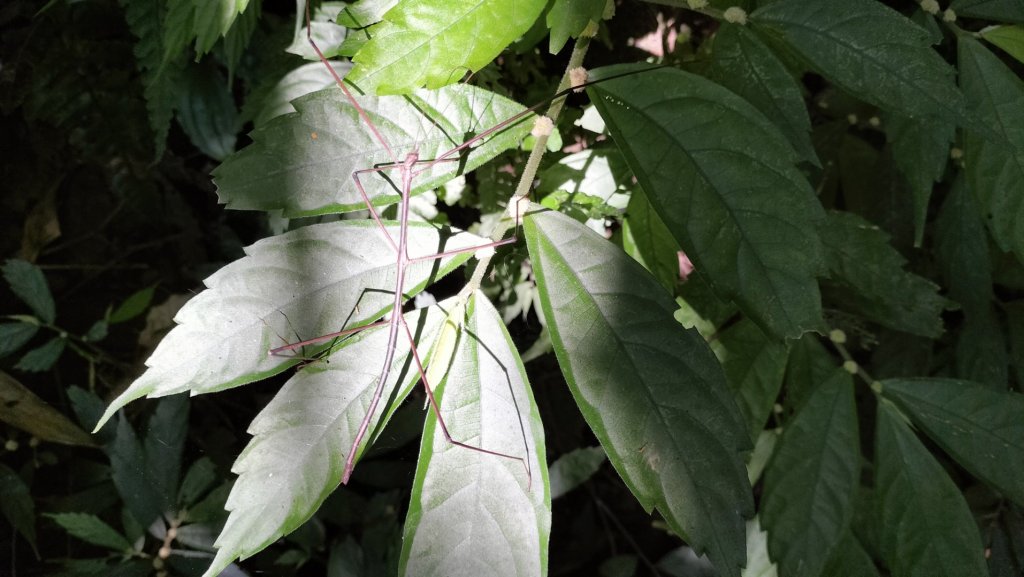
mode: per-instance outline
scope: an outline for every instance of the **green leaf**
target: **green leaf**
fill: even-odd
[[[785,428],[774,455],[765,473],[765,487],[762,505],[762,521],[768,532],[769,548],[783,575],[796,577],[821,575],[830,554],[848,530],[853,515],[854,499],[859,480],[860,458],[857,417],[851,375],[842,369],[835,369],[828,379],[820,384]]]
[[[180,394],[162,399],[157,403],[157,407],[149,421],[144,440],[145,464],[147,475],[152,480],[155,490],[161,499],[161,505],[167,511],[173,507],[178,488],[182,458],[188,429],[189,402],[188,396]]]
[[[216,543],[217,555],[205,576],[216,576],[235,559],[249,557],[298,527],[310,518],[328,495],[338,487],[351,445],[371,400],[379,378],[377,363],[383,360],[390,332],[382,327],[360,332],[346,341],[327,363],[311,364],[295,374],[253,421],[248,430],[254,436],[231,469],[239,475],[225,506],[231,513]],[[362,455],[395,409],[409,392],[419,375],[409,356],[410,342],[400,334],[382,398],[358,452]],[[444,318],[438,306],[406,314],[411,331],[418,337],[430,337]],[[430,340],[422,338],[417,348],[423,356]]]
[[[967,130],[964,136],[964,161],[968,187],[979,199],[985,217],[996,242],[1003,251],[1013,251],[1019,260],[1024,261],[1024,84],[1017,75],[977,41],[963,34],[958,39],[958,57],[960,68],[960,82],[969,107],[986,125],[1009,143],[994,141]]]
[[[794,338],[809,330],[822,330],[820,299],[815,276],[823,271],[821,248],[815,227],[825,216],[808,183],[792,164],[799,159],[774,125],[744,100],[708,80],[675,69],[661,68],[622,78],[610,78],[643,70],[639,67],[615,66],[592,71],[591,80],[608,79],[587,89],[651,203],[699,271],[719,290],[734,300],[769,334]]]
[[[978,314],[967,316],[957,335],[955,354],[955,376],[964,379],[986,384],[1001,392],[1008,388],[1009,378],[1009,357],[1006,340],[999,320],[991,307]]]
[[[215,160],[222,161],[235,151],[236,135],[239,129],[238,116],[228,84],[219,71],[214,66],[192,66],[184,76],[176,115],[179,122],[193,144],[201,151]]]
[[[179,488],[176,502],[179,506],[188,507],[197,502],[207,491],[218,478],[216,465],[210,458],[204,456],[194,462],[187,472]]]
[[[3,357],[19,349],[29,341],[37,333],[39,326],[32,324],[19,322],[17,323],[6,323],[0,324],[0,357]]]
[[[980,577],[987,576],[981,541],[977,527],[966,502],[955,484],[905,423],[898,411],[886,402],[880,402],[877,417],[875,460],[875,514],[881,552],[894,577]]]
[[[973,382],[948,379],[883,380],[883,395],[892,401],[911,417],[914,423],[972,474],[989,483],[1019,504],[1024,504],[1024,396],[1017,393],[996,390]]]
[[[670,293],[675,293],[675,288],[680,283],[679,246],[672,234],[650,204],[642,190],[635,190],[630,196],[623,225],[623,240],[624,250],[652,273]]]
[[[154,294],[155,286],[151,286],[140,290],[132,294],[123,301],[109,316],[108,323],[115,324],[129,321],[139,316],[149,308]]]
[[[54,302],[47,282],[41,270],[35,265],[20,259],[8,259],[2,268],[3,275],[14,294],[29,306],[36,315],[45,323],[53,323],[56,315]]]
[[[959,16],[965,16],[1011,22],[1024,22],[1024,1],[1020,0],[953,0],[950,6]]]
[[[821,233],[829,257],[830,279],[823,282],[823,292],[834,297],[830,302],[837,302],[842,309],[862,316],[890,328],[927,337],[937,337],[943,330],[941,314],[948,301],[938,294],[939,287],[927,279],[904,271],[905,259],[888,243],[888,235],[855,214],[834,211],[829,213],[827,224],[822,226]]]
[[[980,31],[981,37],[1002,49],[1018,61],[1024,62],[1024,26],[1020,25],[1012,26],[997,26],[989,27]]]
[[[928,32],[894,10],[875,0],[780,0],[766,5],[751,14],[750,18],[757,30],[793,49],[815,70],[846,92],[886,110],[910,116],[941,116],[953,121],[964,117],[964,99],[954,84],[954,70],[931,47],[931,39]]]
[[[712,51],[711,78],[723,86],[744,98],[768,118],[773,120],[803,160],[820,165],[810,138],[811,124],[799,85],[775,54],[752,32],[745,26],[723,23],[716,34]]]
[[[354,66],[349,78],[367,93],[387,94],[406,93],[421,87],[432,89],[458,82],[467,71],[476,72],[489,63],[508,45],[528,30],[544,9],[546,0],[414,0],[401,3],[387,12],[372,38],[353,58]]]
[[[224,52],[228,74],[229,84],[234,78],[239,64],[245,51],[249,46],[252,36],[258,25],[261,15],[261,2],[250,2],[245,10],[235,20],[231,27],[224,36]]]
[[[248,4],[248,0],[193,0],[195,8],[195,14],[193,34],[196,39],[196,52],[198,57],[208,53],[219,38],[228,32],[238,15],[242,13]]]
[[[253,132],[254,143],[229,158],[213,172],[220,201],[232,209],[282,210],[286,218],[366,209],[364,202],[353,181],[352,171],[403,160],[387,154],[340,90],[333,88],[307,95],[291,103],[299,112],[275,118]],[[462,142],[467,134],[490,127],[524,109],[519,104],[474,86],[458,85],[431,92],[422,91],[405,97],[358,97],[359,103],[396,154],[417,149],[422,160],[432,159]],[[412,195],[436,188],[462,172],[469,171],[516,144],[530,130],[530,123],[522,120],[466,153],[464,162],[439,162],[413,180]],[[393,182],[400,182],[397,170],[385,171],[389,180],[376,173],[360,177],[369,197],[378,205],[392,204],[401,198]]]
[[[27,372],[41,372],[49,370],[56,362],[60,357],[66,345],[66,339],[59,337],[54,337],[43,345],[27,352],[18,362],[13,368]]]
[[[386,13],[398,3],[398,0],[360,0],[344,6],[338,15],[336,20],[340,24],[348,28],[363,28],[381,21]]]
[[[43,440],[64,444],[91,447],[95,446],[92,439],[88,434],[18,381],[5,372],[0,371],[0,420]]]
[[[551,501],[542,424],[521,360],[498,312],[479,291],[467,303],[465,323],[454,331],[458,340],[453,357],[435,354],[433,361],[450,358],[445,378],[432,380],[449,433],[457,441],[525,459],[530,471],[518,460],[467,449],[447,442],[434,412],[427,415],[406,525],[398,574],[411,576],[488,575],[542,575],[546,571],[551,517]]]
[[[753,515],[753,503],[740,453],[750,448],[749,436],[712,352],[697,331],[684,329],[672,318],[677,306],[652,276],[620,250],[583,225],[559,213],[543,212],[526,217],[525,233],[540,292],[542,306],[560,366],[581,411],[607,453],[610,461],[646,511],[658,508],[671,528],[699,552],[705,551],[723,576],[737,576],[744,561],[744,518]]]
[[[606,0],[554,0],[546,16],[546,24],[550,30],[549,51],[552,55],[560,52],[570,37],[577,39],[592,20],[595,24],[602,22]]]
[[[822,574],[831,577],[881,577],[878,570],[871,558],[855,535],[850,530],[834,550]]]
[[[608,458],[605,452],[601,447],[584,447],[569,452],[558,458],[550,467],[549,473],[550,477],[551,499],[555,499],[571,491],[591,478]]]
[[[147,527],[164,513],[155,480],[150,477],[148,470],[144,467],[145,459],[145,452],[134,430],[125,417],[120,417],[117,421],[116,437],[105,447],[111,462],[111,477],[123,501],[139,525]]]
[[[0,462],[0,493],[3,497],[0,501],[0,509],[10,525],[27,540],[34,549],[36,548],[35,513],[34,503],[29,488],[24,481],[16,472]]]
[[[750,319],[744,319],[720,333],[719,340],[725,352],[722,362],[727,382],[735,397],[746,422],[752,440],[756,440],[766,423],[782,385],[788,354],[786,346],[782,343],[769,338]]]
[[[968,317],[985,314],[989,311],[993,295],[992,284],[992,274],[987,235],[977,199],[967,188],[963,177],[957,177],[940,211],[936,224],[936,256],[943,274],[944,284],[948,289],[948,296],[959,303]]]
[[[95,515],[79,513],[59,513],[57,514],[46,514],[70,534],[75,537],[94,545],[111,549],[118,552],[124,552],[132,549],[131,545],[126,538]]]
[[[245,384],[280,372],[299,362],[295,357],[268,355],[270,349],[337,331],[357,327],[376,320],[391,306],[395,279],[395,254],[374,222],[349,220],[313,225],[260,241],[246,249],[248,256],[225,267],[204,281],[209,289],[194,298],[174,317],[178,325],[167,335],[147,362],[149,369],[109,406],[99,425],[127,403],[143,396],[158,397],[189,391],[196,394],[213,392]],[[479,245],[479,237],[445,228],[437,229],[426,223],[409,223],[409,248],[412,256]],[[409,266],[404,291],[411,296],[467,260],[469,253]],[[307,357],[328,348],[329,342],[297,351]],[[399,225],[385,222],[391,238],[398,239]]]
[[[820,383],[824,382],[832,376],[837,363],[821,343],[817,335],[806,335],[791,345],[785,376],[784,387],[786,391],[785,404],[791,411],[802,405],[810,394],[817,388]]]
[[[922,244],[929,203],[934,183],[940,180],[948,162],[950,146],[955,135],[956,127],[954,123],[937,119],[916,119],[896,114],[886,114],[883,123],[888,141],[892,147],[893,160],[910,185],[913,194],[914,214],[915,246],[919,248]]]

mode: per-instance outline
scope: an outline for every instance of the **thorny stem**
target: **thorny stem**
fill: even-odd
[[[526,201],[547,145],[549,134],[542,134],[537,137],[530,155],[524,168],[515,192],[509,200],[507,207],[507,218],[500,219],[495,225],[489,237],[492,242],[500,241],[509,229],[519,224],[520,202]],[[581,66],[590,44],[590,36],[581,36],[576,42],[567,67],[556,90],[556,94],[563,92],[571,87],[570,71]],[[458,296],[461,302],[466,302],[471,294],[479,289],[495,253],[491,253],[481,257],[471,278],[460,292]],[[549,106],[545,115],[556,125],[566,98],[556,98]]]

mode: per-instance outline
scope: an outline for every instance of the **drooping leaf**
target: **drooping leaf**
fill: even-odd
[[[880,577],[878,570],[871,558],[855,535],[850,530],[833,551],[828,563],[825,568],[823,575],[831,577]]]
[[[95,446],[91,437],[61,413],[56,410],[15,379],[5,372],[0,371],[0,421],[27,432],[43,440],[64,444],[90,447]]]
[[[248,256],[221,269],[204,282],[210,288],[188,302],[174,318],[179,325],[167,335],[147,362],[149,369],[110,405],[99,425],[130,401],[144,396],[159,397],[190,390],[194,394],[213,392],[245,384],[282,371],[298,363],[298,359],[267,354],[270,349],[341,330],[360,326],[377,319],[391,306],[396,273],[394,251],[374,222],[349,220],[313,225],[260,241],[246,249]],[[445,228],[439,230],[425,223],[410,223],[408,232],[411,257],[481,244],[479,237]],[[416,263],[407,269],[405,294],[415,295],[432,279],[439,278],[470,257],[466,253],[436,261]],[[307,357],[328,347],[330,342],[298,351]],[[393,240],[399,238],[399,225],[386,222],[388,233]]]
[[[0,510],[10,525],[22,535],[35,550],[36,544],[35,517],[35,505],[28,487],[24,481],[16,472],[0,462],[0,493],[3,497],[0,501]]]
[[[886,131],[886,136],[892,147],[893,160],[906,178],[912,190],[914,209],[914,232],[915,246],[921,246],[933,185],[941,178],[949,158],[949,149],[955,134],[955,123],[938,119],[916,119],[897,114],[889,114],[884,117],[883,125]]]
[[[44,344],[25,353],[15,366],[16,369],[28,372],[41,372],[49,370],[61,356],[68,340],[58,336],[51,339]]]
[[[597,472],[600,466],[608,459],[602,447],[584,447],[572,451],[561,456],[549,468],[551,492],[551,500],[555,499],[569,492],[586,481]]]
[[[948,379],[883,380],[883,395],[898,405],[926,433],[968,471],[990,484],[1019,504],[1024,504],[1024,395],[1007,391],[1001,391],[972,382]]]
[[[964,178],[960,177],[955,181],[940,211],[936,224],[936,256],[942,269],[944,284],[951,299],[959,303],[967,316],[984,314],[990,308],[993,295],[992,288],[992,274],[987,236],[977,199],[966,187]]]
[[[978,41],[962,34],[958,40],[958,56],[961,86],[971,109],[986,125],[1009,143],[993,141],[968,130],[964,136],[964,161],[968,187],[977,197],[996,243],[1005,251],[1013,251],[1019,260],[1024,261],[1024,82],[1012,71]]]
[[[433,89],[458,82],[467,71],[476,72],[493,60],[503,49],[529,29],[545,7],[545,0],[414,0],[399,4],[385,14],[382,24],[375,29],[375,34],[353,58],[355,65],[349,78],[368,93],[385,94],[407,93],[422,87]]]
[[[122,553],[131,549],[131,545],[126,538],[106,523],[94,515],[78,513],[60,513],[46,515],[66,530],[73,536],[94,545],[114,550]]]
[[[448,442],[433,411],[427,416],[405,532],[398,575],[419,576],[542,575],[546,571],[551,517],[551,501],[542,425],[522,363],[500,316],[483,294],[476,292],[467,303],[465,324],[459,329],[454,357],[434,356],[434,360],[451,358],[445,378],[434,383],[439,397],[440,411],[453,440],[525,459],[521,461],[459,447]]]
[[[824,293],[834,295],[832,302],[837,302],[841,308],[893,329],[928,337],[937,337],[943,330],[941,313],[948,302],[938,294],[939,287],[927,279],[904,271],[904,259],[888,242],[887,234],[853,213],[833,211],[829,213],[828,221],[821,229],[821,235],[827,251],[830,279],[822,283]]]
[[[231,513],[216,542],[217,556],[204,575],[215,576],[235,559],[248,557],[297,528],[310,518],[328,495],[338,487],[349,451],[375,390],[389,335],[388,327],[377,327],[356,334],[331,356],[330,363],[312,363],[292,377],[250,425],[248,432],[254,436],[231,470],[239,476],[224,507]],[[419,375],[409,356],[410,344],[400,332],[390,372],[378,406],[359,450],[362,455],[394,409],[408,394]],[[421,339],[417,349],[423,357],[443,316],[439,306],[407,313],[406,318],[413,335]]]
[[[549,53],[554,54],[560,52],[570,37],[578,38],[591,21],[598,24],[602,19],[607,0],[555,0],[547,14],[546,19],[547,26],[550,30]]]
[[[38,331],[39,327],[35,324],[18,322],[16,323],[4,323],[0,324],[0,357],[3,357],[19,349],[29,341]]]
[[[631,194],[623,225],[623,240],[624,250],[631,256],[647,268],[670,293],[674,293],[680,281],[679,248],[677,241],[648,201],[643,191],[637,190]]]
[[[194,145],[204,153],[215,160],[222,161],[234,152],[237,132],[239,128],[237,111],[226,80],[216,68],[211,66],[193,66],[185,73],[176,114],[179,123]]]
[[[886,110],[910,116],[940,116],[950,120],[961,120],[964,114],[964,100],[954,83],[954,71],[932,48],[929,33],[894,10],[875,0],[780,0],[763,6],[749,16],[756,30],[794,50],[815,70],[848,93]]]
[[[199,57],[210,51],[217,40],[228,32],[235,20],[247,8],[249,0],[193,0],[196,10],[195,14],[193,35],[196,39],[196,52]]]
[[[881,552],[894,577],[987,577],[981,541],[977,527],[966,502],[955,484],[905,423],[898,411],[887,402],[880,402],[877,414],[875,461],[875,516]]]
[[[683,329],[672,317],[676,307],[662,287],[640,265],[592,231],[568,217],[549,211],[526,217],[525,232],[544,311],[558,360],[578,406],[628,487],[647,510],[658,508],[674,532],[685,537],[698,552],[704,551],[723,575],[737,576],[744,559],[744,519],[753,513],[752,498],[739,452],[751,448],[748,434],[713,354],[697,331]]]
[[[831,553],[849,529],[859,477],[860,461],[857,415],[854,402],[853,383],[850,374],[840,368],[816,388],[793,419],[787,423],[772,460],[765,473],[765,487],[762,505],[762,521],[768,532],[769,549],[783,575],[796,577],[820,575]]]
[[[150,477],[149,472],[144,466],[145,460],[145,453],[141,442],[127,419],[122,416],[117,419],[116,435],[105,447],[111,462],[111,477],[123,502],[139,525],[147,527],[162,515],[164,511],[155,481]]]
[[[756,440],[766,423],[782,385],[789,351],[784,344],[768,337],[753,323],[746,318],[719,333],[719,341],[724,349],[722,364],[729,385],[745,418],[752,440]]]
[[[351,177],[354,170],[371,168],[382,163],[401,162],[409,151],[418,150],[419,159],[430,160],[462,142],[469,133],[486,129],[523,110],[517,103],[476,87],[461,84],[436,91],[423,91],[404,97],[358,97],[359,103],[396,156],[392,158],[377,140],[339,89],[331,88],[310,94],[291,102],[298,112],[277,117],[253,131],[254,143],[229,158],[213,172],[220,202],[233,209],[282,210],[285,217],[294,217],[365,209],[365,204]],[[463,171],[469,171],[516,144],[530,129],[529,122],[519,122],[474,148],[457,162],[440,162],[425,170],[412,182],[412,195],[437,187]],[[379,174],[363,174],[360,179],[373,204],[384,205],[398,201],[400,192],[393,183],[401,182],[397,169],[384,172],[390,181]]]
[[[1015,25],[1011,26],[995,26],[984,29],[979,32],[980,36],[1003,50],[1020,62],[1024,63],[1024,26],[1020,25]]]
[[[55,306],[48,284],[41,270],[35,265],[19,259],[8,259],[2,268],[3,275],[13,293],[33,310],[32,311],[45,323],[53,323],[56,315]]]
[[[768,118],[774,121],[801,158],[815,165],[819,162],[810,138],[811,124],[799,85],[775,54],[752,32],[745,26],[723,23],[716,34],[712,51],[711,76],[718,83],[744,98]]]
[[[1024,1],[1020,0],[953,0],[950,6],[958,15],[1008,22],[1024,22]]]
[[[149,421],[144,438],[145,467],[165,510],[169,510],[173,507],[177,493],[182,460],[188,428],[189,403],[187,395],[176,395],[161,399]]]
[[[807,182],[795,167],[796,154],[771,122],[744,100],[708,80],[674,69],[663,68],[609,80],[587,88],[650,202],[699,271],[770,334],[794,338],[807,331],[823,329],[816,276],[822,272],[821,245],[814,227],[825,217]],[[642,70],[637,67],[615,66],[591,71],[594,80]]]

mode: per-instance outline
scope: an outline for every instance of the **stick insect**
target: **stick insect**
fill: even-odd
[[[346,484],[351,477],[359,447],[365,437],[381,399],[391,369],[399,337],[408,339],[413,360],[427,396],[427,401],[434,413],[446,441],[452,445],[494,456],[518,461],[523,464],[527,477],[527,488],[532,484],[529,448],[521,415],[517,415],[526,455],[519,456],[463,442],[453,438],[443,417],[424,363],[419,354],[412,331],[401,312],[405,303],[404,286],[407,268],[411,265],[466,253],[492,253],[498,247],[516,242],[516,235],[479,245],[415,257],[409,255],[408,231],[410,211],[409,202],[414,179],[440,162],[460,162],[462,153],[481,141],[524,119],[542,105],[529,108],[487,129],[431,159],[420,159],[418,148],[399,158],[342,79],[334,69],[312,37],[311,28],[307,26],[307,40],[319,59],[358,114],[360,119],[392,161],[384,164],[355,170],[351,177],[366,207],[385,240],[395,253],[395,279],[391,312],[385,319],[357,328],[345,329],[318,337],[280,346],[268,351],[272,355],[284,355],[308,345],[350,335],[364,329],[388,327],[388,339],[383,363],[370,404],[358,428],[345,462],[341,483]],[[400,195],[398,211],[399,232],[397,240],[389,233],[362,180],[375,173],[384,173],[397,170],[399,176],[398,191]],[[508,211],[517,229],[521,215],[520,198],[510,203]],[[307,3],[306,18],[310,21],[310,11]]]

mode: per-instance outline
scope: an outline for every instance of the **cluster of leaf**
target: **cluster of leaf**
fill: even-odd
[[[436,414],[427,414],[401,548],[376,565],[358,558],[374,547],[349,541],[337,546],[336,574],[382,569],[410,575],[545,574],[553,501],[609,461],[636,500],[724,575],[1001,575],[1021,572],[1024,493],[1024,300],[1024,82],[1020,81],[1024,10],[1018,3],[956,0],[944,11],[862,0],[668,1],[711,23],[695,48],[663,68],[626,63],[591,71],[583,150],[549,155],[539,174],[539,200],[523,223],[528,264],[500,267],[501,311],[479,293],[405,313],[451,434],[459,440],[523,459],[502,458],[448,444]],[[612,2],[553,0],[486,1],[465,10],[446,1],[363,2],[325,6],[310,25],[327,56],[354,56],[347,79],[365,95],[349,103],[316,61],[262,79],[241,115],[254,120],[253,144],[232,155],[238,123],[231,98],[213,82],[179,109],[179,122],[197,147],[223,163],[213,172],[220,200],[230,208],[267,211],[287,219],[354,212],[365,208],[351,172],[398,161],[410,149],[432,159],[490,126],[502,130],[417,176],[409,193],[421,196],[494,159],[527,135],[531,117],[503,126],[524,107],[488,89],[450,83],[485,66],[511,43],[587,46],[592,32],[614,37]],[[374,329],[301,349],[314,363],[267,353],[285,343],[372,323],[389,312],[396,256],[373,220],[323,219],[250,245],[245,257],[219,270],[176,318],[178,324],[147,362],[149,369],[109,406],[100,423],[137,397],[222,391],[301,366],[247,429],[254,436],[235,464],[226,517],[202,569],[211,576],[299,529],[332,498],[374,390],[389,343],[386,330]],[[174,105],[179,52],[194,39],[201,55],[224,33],[224,62],[231,71],[240,61],[226,39],[255,9],[236,6],[204,21],[191,3],[126,3],[159,150]],[[548,470],[543,426],[521,358],[503,322],[534,310],[545,329],[526,359],[553,350],[576,405],[602,447],[569,454]],[[355,456],[384,441],[419,376],[407,339],[399,339],[383,399]],[[182,507],[176,471],[160,478],[166,491],[141,499],[122,494],[136,524],[161,539]],[[406,232],[414,255],[458,250],[487,240],[449,227],[384,221],[392,239]],[[123,535],[89,517],[57,515],[54,520],[92,543],[120,548],[143,534],[126,520]],[[465,253],[410,268],[403,291],[411,297],[468,260]],[[373,203],[381,208],[399,200],[398,178],[369,174],[362,180]],[[468,203],[491,213],[498,170],[481,169]],[[663,573],[683,576],[708,567],[681,549],[657,562]],[[637,558],[616,558],[601,568],[605,575],[633,575]],[[301,30],[289,50],[312,58]],[[46,317],[9,276],[10,285],[46,323]],[[147,465],[154,457],[140,449],[130,459]],[[367,115],[388,146],[382,146],[359,112]]]

